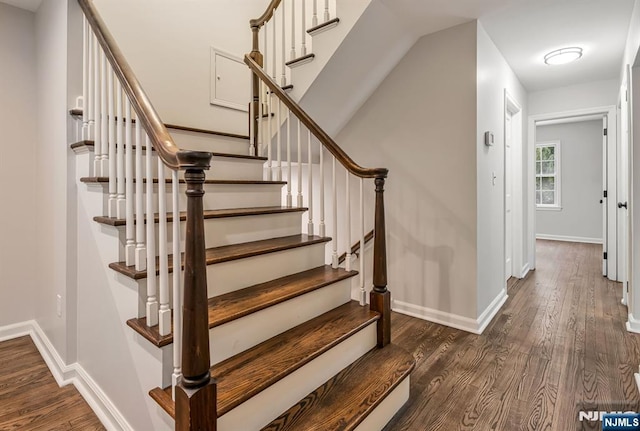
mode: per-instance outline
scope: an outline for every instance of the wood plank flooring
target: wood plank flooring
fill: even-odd
[[[525,280],[512,280],[508,288],[509,300],[483,334],[479,336],[395,313],[392,318],[393,342],[404,348],[416,358],[417,366],[412,375],[410,400],[383,431],[479,430],[484,431],[546,430],[561,431],[601,429],[601,425],[578,421],[578,410],[640,410],[640,399],[633,375],[640,363],[640,335],[628,333],[625,328],[627,309],[621,303],[621,284],[609,281],[601,275],[601,245],[537,241],[537,268]]]
[[[0,431],[18,430],[23,431],[96,431],[105,429],[73,385],[59,388],[44,361],[37,350],[30,337],[26,336],[0,343]]]

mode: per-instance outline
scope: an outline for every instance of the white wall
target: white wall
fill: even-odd
[[[586,240],[602,240],[602,206],[599,202],[602,192],[602,120],[579,122],[541,126],[537,126],[536,137],[538,142],[560,140],[561,156],[560,162],[561,176],[561,210],[536,210],[536,235],[567,237]]]
[[[35,14],[0,2],[0,57],[2,61],[0,72],[0,127],[2,133],[2,155],[0,159],[0,182],[3,186],[4,209],[0,216],[0,235],[3,244],[0,250],[0,326],[32,319],[36,313],[32,301],[35,295],[37,263],[34,258],[38,244],[34,228],[36,216],[36,187],[35,177],[37,170],[34,163],[36,152],[36,132],[34,126],[36,111],[36,65]]]
[[[39,292],[35,295],[36,319],[62,358],[68,360],[68,345],[67,333],[76,330],[66,326],[66,311],[67,287],[74,282],[75,276],[69,273],[68,251],[76,245],[70,244],[68,236],[67,203],[75,198],[68,180],[73,173],[68,170],[70,153],[67,135],[68,108],[67,97],[67,24],[68,0],[46,0],[39,9],[36,15],[37,70],[37,152],[33,169],[36,175],[36,192],[33,197],[37,206],[35,229],[37,244],[33,258],[38,262],[36,274]],[[63,304],[62,317],[58,317],[56,311],[56,295],[61,295]]]
[[[529,115],[547,114],[550,113],[616,105],[618,100],[619,86],[619,81],[616,79],[612,80],[597,81],[535,92],[530,93],[528,101]]]
[[[505,211],[504,202],[504,159],[505,90],[525,109],[527,105],[527,92],[479,22],[477,36],[477,136],[475,141],[477,154],[477,182],[478,264],[478,297],[477,312],[479,317],[505,289],[504,267],[505,269],[504,236]],[[521,226],[526,209],[526,200],[521,197],[526,195],[526,182],[522,181],[520,175],[526,178],[526,157],[521,145],[516,147],[514,138],[514,145],[512,149],[513,183],[513,216],[514,226]],[[484,131],[491,131],[495,137],[495,145],[490,147],[484,145]],[[522,127],[521,143],[526,141],[526,123]],[[523,243],[520,252],[523,257],[527,244]],[[527,115],[525,110],[521,117],[524,123]],[[498,177],[493,185],[493,173]]]
[[[215,47],[241,58],[251,50],[251,33],[248,20],[258,17],[266,8],[268,1],[242,0],[217,0],[213,2],[204,0],[179,1],[171,0],[141,0],[133,2],[126,0],[96,0],[97,7],[163,120],[168,123],[246,134],[248,125],[246,112],[209,105],[210,75],[210,46]],[[247,70],[247,87],[249,84],[249,75]]]
[[[423,37],[415,44],[337,136],[337,142],[362,166],[383,166],[390,169],[385,195],[388,241],[389,285],[394,301],[393,308],[452,324],[466,324],[477,317],[476,296],[477,265],[476,254],[477,231],[476,214],[476,22],[471,22]]]

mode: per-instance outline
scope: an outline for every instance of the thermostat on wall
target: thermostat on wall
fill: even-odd
[[[494,144],[494,134],[488,131],[484,133],[484,142],[486,146],[493,146]]]

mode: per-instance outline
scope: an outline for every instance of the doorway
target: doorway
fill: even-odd
[[[529,236],[530,240],[529,257],[535,268],[535,238],[579,242],[602,242],[603,275],[614,281],[618,281],[617,260],[617,227],[616,136],[616,107],[599,108],[533,116],[529,120],[529,154],[530,158],[529,193],[530,198],[529,207]],[[550,135],[541,133],[540,127],[577,123],[589,122],[599,136],[593,137],[596,141],[590,150],[591,184],[595,184],[596,189],[590,188],[589,196],[582,200],[581,207],[576,207],[574,196],[587,189],[574,182],[571,190],[566,190],[562,198],[562,189],[569,185],[563,177],[570,172],[562,172],[562,157],[565,152],[569,155],[568,148],[563,148],[562,140],[550,141]],[[575,157],[587,157],[581,152],[576,153],[575,148],[572,157],[574,171],[582,169]],[[585,235],[584,230],[575,230],[579,225],[588,225],[590,230]],[[601,177],[594,167],[595,158],[601,167]],[[554,231],[549,226],[558,226],[559,230]],[[565,217],[573,211],[573,218]],[[555,169],[559,165],[560,173]],[[571,203],[572,211],[567,207]],[[586,164],[588,160],[581,160]]]

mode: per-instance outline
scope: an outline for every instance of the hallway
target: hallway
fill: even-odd
[[[392,322],[394,342],[411,352],[417,360],[417,366],[412,376],[410,401],[384,431],[478,430],[485,431],[601,429],[599,423],[578,422],[578,410],[639,410],[640,398],[633,376],[640,362],[640,336],[628,333],[625,327],[627,309],[621,303],[621,285],[601,276],[601,245],[537,240],[537,270],[530,273],[527,278],[509,283],[509,298],[502,311],[483,334],[479,336],[394,313]]]

